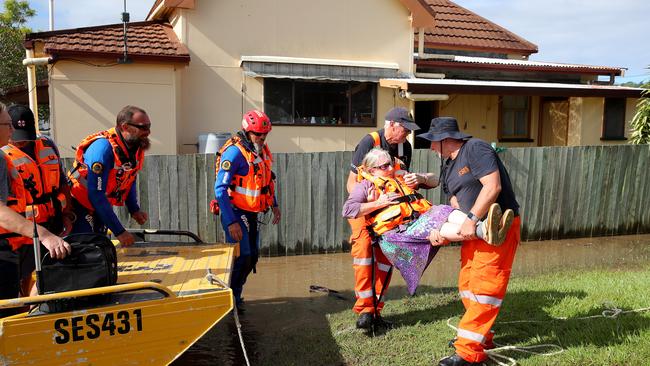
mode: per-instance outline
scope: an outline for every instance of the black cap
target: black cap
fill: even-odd
[[[396,122],[403,126],[405,128],[412,131],[419,129],[419,126],[414,122],[412,117],[408,111],[408,110],[402,107],[395,107],[388,111],[385,117],[385,121],[389,121]]]
[[[459,129],[458,124],[456,119],[452,117],[438,117],[431,120],[429,132],[417,135],[417,137],[436,142],[449,138],[461,140],[467,140],[473,136],[460,132]]]
[[[36,135],[35,120],[34,115],[28,107],[24,105],[13,105],[7,108],[7,111],[11,118],[14,130],[11,140],[14,141],[36,140]]]

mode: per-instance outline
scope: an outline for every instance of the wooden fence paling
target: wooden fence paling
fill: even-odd
[[[522,236],[524,240],[553,239],[590,236],[650,233],[650,168],[650,145],[620,145],[608,146],[521,148],[508,149],[500,154],[509,173],[519,203],[523,221]],[[347,193],[345,188],[352,152],[321,152],[317,153],[274,153],[274,170],[277,175],[277,196],[283,218],[280,225],[271,225],[272,216],[270,212],[260,217],[261,251],[263,255],[277,256],[346,251],[350,249],[348,241],[350,229],[341,212]],[[226,239],[219,220],[209,212],[209,201],[213,198],[215,154],[198,155],[147,156],[144,170],[139,174],[137,186],[142,209],[149,213],[150,221],[145,227],[194,231],[205,240],[222,242]],[[439,175],[440,159],[429,150],[414,150],[411,171],[428,171]],[[435,204],[445,202],[441,189],[425,191],[425,196]],[[125,208],[115,208],[118,216],[126,226],[137,227]],[[64,159],[64,165],[69,168],[72,159]]]

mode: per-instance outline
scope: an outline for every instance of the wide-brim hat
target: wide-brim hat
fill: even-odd
[[[456,118],[450,117],[438,117],[431,120],[429,132],[417,135],[417,137],[425,139],[434,142],[442,141],[447,138],[462,140],[467,140],[473,136],[460,132]]]

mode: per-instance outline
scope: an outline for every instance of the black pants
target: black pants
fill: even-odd
[[[253,213],[239,210],[235,210],[235,214],[238,215],[242,230],[246,230],[243,238],[240,242],[240,256],[235,259],[231,275],[231,286],[236,303],[242,302],[242,295],[243,287],[250,273],[254,271],[259,257],[258,238],[259,234],[258,232],[257,213]],[[241,219],[243,214],[248,225],[245,225]],[[228,233],[228,228],[224,227],[227,233]],[[229,233],[226,238],[229,239]]]
[[[29,280],[35,268],[33,249],[33,245],[23,245],[17,251],[13,251],[7,240],[0,240],[0,299],[10,299],[19,297],[21,288],[21,280]],[[0,317],[4,317],[18,313],[19,309],[0,309]],[[41,251],[46,250],[42,245]],[[29,296],[29,294],[21,294],[24,296]]]

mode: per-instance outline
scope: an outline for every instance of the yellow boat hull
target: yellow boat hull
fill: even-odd
[[[215,277],[227,284],[232,260],[232,247],[215,245],[193,248],[185,245],[178,251],[170,252],[170,247],[123,248],[118,250],[120,267],[130,269],[120,275],[120,280],[125,279],[146,281],[146,277],[166,277],[169,283],[135,282],[99,288],[0,301],[0,307],[12,307],[43,303],[47,301],[103,294],[123,296],[128,302],[78,310],[48,314],[26,313],[0,319],[0,365],[167,365],[183,353],[233,308],[232,293],[230,289],[221,287],[214,281]],[[216,272],[210,268],[213,261],[204,259],[205,252],[213,254],[218,251],[222,257],[214,259],[220,263]],[[152,268],[167,268],[167,274],[154,274]],[[160,266],[167,261],[173,262],[173,266]],[[193,261],[190,252],[197,253]],[[149,262],[144,264],[141,258],[146,258]],[[188,273],[185,279],[181,273]]]

